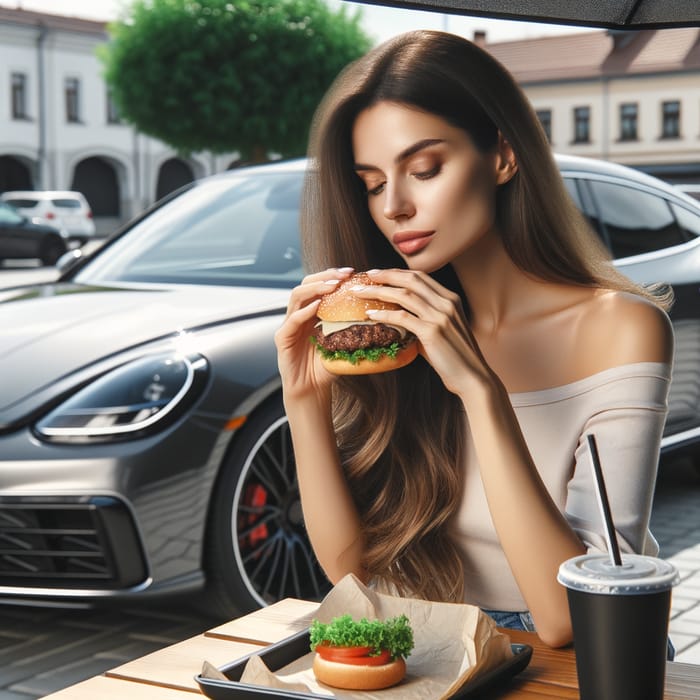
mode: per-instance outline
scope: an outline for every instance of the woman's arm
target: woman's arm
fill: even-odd
[[[361,580],[366,580],[366,573],[362,567],[363,545],[359,516],[352,500],[339,459],[332,424],[329,402],[311,398],[285,403],[294,448],[299,488],[306,529],[317,558],[331,582],[335,583],[348,573],[353,573]]]
[[[570,642],[572,635],[566,592],[556,579],[559,566],[565,559],[585,553],[586,548],[549,495],[533,462],[505,390],[494,380],[477,390],[473,387],[464,399],[490,513],[501,544],[512,571],[529,609],[540,637],[550,646],[561,646]]]
[[[557,646],[572,640],[565,589],[555,580],[559,565],[565,559],[585,552],[587,548],[579,534],[558,510],[546,490],[533,463],[505,391],[495,378],[478,390],[463,394],[481,468],[481,475],[494,523],[509,563],[533,617],[539,634],[546,643]],[[592,415],[583,430],[596,432],[604,466],[618,471],[609,489],[613,511],[618,514],[618,524],[640,533],[646,531],[654,486],[663,418],[658,409],[650,410],[648,404],[656,403],[657,384],[649,388],[648,403],[641,397],[627,397],[630,407],[625,414],[613,410]],[[572,364],[579,361],[593,371],[640,362],[671,363],[673,350],[672,328],[666,314],[649,302],[622,294],[612,294],[594,306],[580,326],[582,358],[571,357]],[[583,463],[577,464],[567,506],[587,515],[589,523],[597,518],[597,504],[586,448],[580,446],[576,456]],[[620,458],[630,469],[624,477],[620,475]],[[593,355],[596,359],[595,367],[588,364]],[[630,465],[632,456],[640,459]],[[585,446],[585,434],[579,443]],[[584,483],[587,493],[581,494]]]
[[[629,365],[606,384],[604,395],[597,399],[584,426],[575,454],[576,465],[567,486],[565,509],[567,519],[590,551],[607,552],[607,543],[596,498],[596,489],[591,462],[591,456],[586,437],[590,434],[595,435],[620,551],[656,555],[659,546],[648,534],[658,467],[659,449],[667,413],[667,398],[671,375],[670,364],[653,364]]]
[[[316,556],[329,579],[334,583],[348,573],[353,573],[363,580],[367,579],[361,564],[363,549],[359,517],[353,502],[340,464],[331,417],[331,376],[321,365],[310,339],[316,320],[316,310],[321,296],[331,291],[353,271],[347,269],[334,269],[308,276],[292,291],[285,321],[275,334],[284,403],[293,442],[301,500],[306,528]]]
[[[562,561],[585,552],[585,546],[549,494],[533,461],[504,386],[485,361],[471,332],[455,295],[437,287],[434,281],[419,272],[388,271],[377,274],[377,281],[394,286],[382,292],[382,298],[399,303],[407,312],[381,312],[371,315],[375,319],[402,325],[418,335],[424,355],[439,374],[448,389],[458,395],[465,406],[490,512],[504,552],[543,641],[553,646],[570,643],[572,636],[566,593],[555,577]],[[664,313],[645,302],[642,320],[630,320],[630,309],[622,309],[629,317],[616,312],[609,324],[625,336],[602,361],[609,366],[644,360],[668,361],[667,327],[662,319]],[[656,342],[657,333],[662,333],[663,342]],[[608,335],[592,334],[597,339]]]

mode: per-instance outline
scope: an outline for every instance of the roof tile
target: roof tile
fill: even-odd
[[[700,70],[700,29],[692,27],[670,29],[627,31],[598,31],[508,42],[490,43],[485,47],[511,71],[519,82],[526,83],[592,78],[632,73],[636,74],[666,72],[682,70]]]

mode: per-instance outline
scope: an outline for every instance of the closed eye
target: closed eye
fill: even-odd
[[[436,164],[435,166],[427,170],[413,173],[414,177],[419,180],[427,180],[432,178],[439,174],[441,170],[441,164]]]

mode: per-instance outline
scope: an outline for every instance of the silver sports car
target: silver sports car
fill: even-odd
[[[329,586],[315,560],[305,534],[287,425],[281,400],[273,335],[284,313],[289,291],[302,277],[297,221],[304,160],[236,170],[198,181],[162,201],[88,257],[74,256],[57,283],[0,291],[0,597],[7,601],[85,602],[206,589],[208,607],[233,615],[284,597],[318,598]],[[629,275],[641,281],[673,283],[677,298],[673,316],[677,337],[677,358],[663,452],[693,446],[700,436],[700,209],[697,202],[661,182],[625,168],[596,161],[560,157],[559,165],[571,193]]]

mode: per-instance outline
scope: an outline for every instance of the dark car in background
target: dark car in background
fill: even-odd
[[[54,265],[57,261],[66,251],[68,247],[67,240],[58,229],[51,226],[35,222],[20,213],[10,204],[0,201],[0,264],[3,260],[16,259],[39,259],[43,265]]]
[[[305,162],[301,160],[236,170],[197,181],[165,199],[88,257],[73,251],[74,261],[57,282],[0,291],[0,327],[12,330],[0,336],[0,596],[5,601],[55,601],[73,604],[207,589],[207,606],[231,615],[287,597],[319,598],[329,586],[314,558],[304,530],[288,427],[282,404],[273,335],[282,320],[290,290],[303,276],[297,219]],[[618,266],[639,282],[667,282],[675,287],[676,362],[663,453],[694,446],[700,436],[700,206],[678,191],[636,171],[596,161],[561,156],[557,161],[571,194],[618,259]]]
[[[22,214],[39,223],[50,225],[60,230],[70,242],[82,245],[96,237],[96,228],[91,208],[83,194],[75,191],[31,191],[7,191],[0,194],[0,200],[12,205]]]

